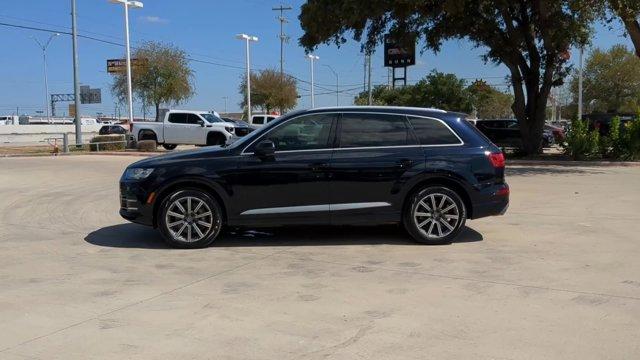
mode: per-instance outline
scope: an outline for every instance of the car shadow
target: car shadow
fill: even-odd
[[[369,227],[343,226],[305,227],[284,227],[280,228],[251,230],[247,229],[226,231],[213,243],[211,247],[248,247],[271,246],[297,246],[376,245],[382,244],[401,245],[412,245],[416,244],[404,230],[399,225],[386,225]],[[97,246],[121,248],[170,249],[163,240],[159,232],[151,227],[128,223],[102,227],[90,233],[84,239],[89,243]],[[461,243],[483,241],[483,236],[472,228],[465,227],[454,242]]]
[[[527,166],[515,165],[517,166],[507,166],[506,171],[506,176],[522,176],[545,175],[588,175],[605,173],[605,171],[592,168],[583,168],[560,165]]]

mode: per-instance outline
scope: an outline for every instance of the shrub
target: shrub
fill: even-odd
[[[574,119],[572,122],[571,129],[567,132],[566,142],[563,144],[564,150],[573,160],[581,160],[595,158],[601,153],[600,141],[600,137],[597,130],[589,131],[587,122],[582,120]]]
[[[621,156],[623,160],[640,160],[640,117],[634,120],[626,123],[625,127],[620,136],[620,139],[622,156]]]
[[[125,140],[125,135],[99,135],[92,138],[90,142],[90,151],[119,151],[124,150],[126,145]]]
[[[138,151],[155,151],[157,147],[157,144],[155,140],[142,140],[138,141],[136,146]]]

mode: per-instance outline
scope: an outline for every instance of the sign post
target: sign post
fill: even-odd
[[[407,67],[410,66],[415,65],[415,39],[409,43],[396,40],[389,35],[386,35],[384,42],[384,63],[385,67],[392,67],[392,88],[395,88],[396,82],[399,81],[403,81],[403,85],[407,86]],[[403,72],[401,77],[396,75],[396,68],[403,68]]]

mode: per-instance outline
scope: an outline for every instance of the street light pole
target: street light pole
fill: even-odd
[[[335,75],[336,79],[336,106],[339,106],[339,78],[337,72],[329,65],[325,64],[324,66],[330,69],[331,72]]]
[[[311,108],[315,108],[315,102],[314,83],[314,61],[319,59],[319,57],[315,55],[311,54],[306,55],[310,61],[311,79]]]
[[[32,36],[31,38],[38,44],[42,51],[43,55],[44,82],[45,92],[45,103],[44,101],[46,111],[47,123],[51,123],[50,113],[49,108],[49,94],[48,85],[47,66],[46,51],[51,42],[53,38],[60,35],[59,33],[55,33],[50,36],[47,42],[43,44],[36,38]]]
[[[228,96],[225,96],[223,97],[224,101],[224,113],[227,114],[227,104]]]
[[[235,37],[240,40],[244,40],[246,43],[246,92],[247,114],[247,122],[251,123],[251,100],[250,67],[250,41],[257,42],[259,38],[245,34],[239,34]]]
[[[128,111],[129,115],[129,124],[132,124],[133,120],[133,101],[132,94],[131,65],[130,46],[129,23],[129,7],[136,8],[143,8],[143,3],[139,1],[121,0],[110,0],[110,3],[123,4],[124,8],[125,24],[125,37],[126,59],[127,90]]]
[[[581,46],[580,50],[579,61],[579,67],[578,90],[578,120],[582,121],[583,109],[583,62],[584,46]]]
[[[71,14],[72,18],[72,41],[73,63],[74,90],[75,118],[75,138],[76,146],[82,145],[81,116],[81,111],[80,106],[81,102],[80,95],[78,62],[77,37],[76,1],[72,0],[72,10]]]

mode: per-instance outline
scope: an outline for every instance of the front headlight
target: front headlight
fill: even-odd
[[[146,178],[152,173],[154,169],[152,168],[128,168],[125,172],[124,177],[125,179],[134,180],[141,180]]]
[[[234,132],[234,127],[225,127],[225,130],[230,133],[233,134]]]

